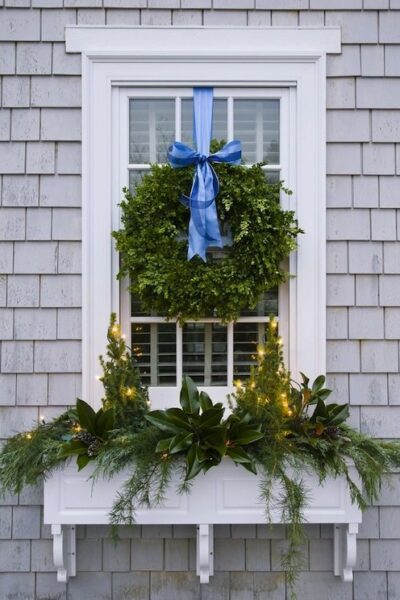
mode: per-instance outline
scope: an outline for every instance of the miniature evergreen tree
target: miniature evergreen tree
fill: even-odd
[[[145,425],[144,415],[148,410],[149,401],[147,390],[141,383],[139,372],[132,355],[126,344],[125,339],[121,332],[120,326],[117,322],[115,312],[111,316],[107,336],[108,341],[106,358],[100,355],[99,359],[104,373],[99,379],[103,384],[105,393],[102,403],[104,409],[114,408],[116,427],[130,427],[134,429],[142,429]]]
[[[252,368],[250,378],[244,385],[241,381],[236,381],[236,389],[235,398],[238,409],[249,413],[255,418],[263,422],[264,429],[271,429],[279,430],[282,426],[282,421],[293,414],[292,395],[292,389],[289,372],[285,368],[284,363],[282,339],[278,334],[277,322],[272,316],[268,322],[266,342],[257,346],[257,366]]]

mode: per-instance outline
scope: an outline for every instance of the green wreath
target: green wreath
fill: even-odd
[[[281,263],[296,247],[296,238],[300,231],[293,212],[280,208],[280,190],[290,193],[281,183],[267,183],[261,163],[250,167],[214,164],[220,183],[220,191],[216,201],[221,232],[230,232],[232,243],[228,248],[218,252],[208,252],[206,264],[197,256],[188,262],[186,233],[190,216],[188,209],[179,202],[180,195],[190,193],[194,168],[174,169],[169,166],[153,166],[137,187],[134,195],[124,188],[125,197],[121,204],[122,212],[122,228],[113,233],[121,259],[119,278],[129,275],[130,289],[140,300],[144,312],[155,312],[170,318],[177,318],[181,323],[189,319],[197,320],[209,316],[217,317],[225,322],[236,320],[242,309],[255,307],[262,293],[284,281],[287,275]]]

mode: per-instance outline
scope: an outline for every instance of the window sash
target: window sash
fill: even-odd
[[[130,172],[150,169],[150,164],[137,164],[129,162],[129,100],[137,98],[175,98],[175,138],[178,142],[181,138],[181,119],[182,99],[193,97],[192,87],[178,88],[171,87],[161,88],[126,88],[119,88],[119,110],[120,154],[120,176],[119,189],[128,185]],[[266,165],[262,168],[268,172],[278,172],[282,180],[289,181],[289,102],[290,88],[236,88],[214,87],[214,98],[227,98],[227,123],[228,141],[232,140],[234,135],[234,99],[278,99],[280,103],[279,139],[280,143],[280,164]],[[128,282],[123,280],[120,291],[120,302],[121,322],[127,338],[127,343],[131,346],[131,326],[135,323],[165,323],[166,319],[161,316],[131,316],[130,295],[126,290]],[[234,323],[227,323],[227,386],[199,386],[203,389],[210,389],[213,396],[221,394],[221,399],[233,390],[234,368]],[[280,332],[285,342],[285,360],[289,361],[288,333],[289,329],[289,283],[280,285],[279,296],[279,324]],[[176,321],[176,389],[180,388],[182,382],[183,364],[183,329]],[[269,320],[267,316],[248,316],[238,318],[237,323],[257,323],[266,325]],[[170,387],[158,385],[150,385],[151,396],[160,396],[157,402],[161,402],[162,394]],[[203,318],[199,323],[216,323],[221,321],[213,318]],[[282,196],[282,204],[284,208],[286,199]]]

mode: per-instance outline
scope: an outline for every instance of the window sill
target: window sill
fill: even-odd
[[[207,583],[213,574],[213,524],[266,524],[265,507],[260,499],[259,486],[261,479],[234,465],[228,458],[224,463],[194,480],[190,494],[177,495],[173,481],[169,489],[164,504],[151,509],[141,508],[135,514],[136,523],[156,525],[167,524],[193,524],[197,526],[197,572],[201,583]],[[57,569],[57,581],[64,582],[76,574],[76,525],[108,524],[112,503],[128,474],[124,471],[110,481],[99,479],[94,486],[89,479],[94,467],[89,465],[79,473],[74,462],[70,462],[64,469],[57,471],[44,483],[44,522],[51,525],[54,545],[54,562]],[[345,581],[352,581],[356,558],[356,535],[362,519],[361,511],[353,504],[344,478],[328,478],[321,486],[316,476],[306,473],[303,477],[305,487],[313,492],[303,514],[308,524],[334,524],[334,573]],[[284,523],[279,506],[275,503],[271,506],[270,519],[273,524]],[[356,482],[357,476],[354,467],[350,467],[352,477]],[[278,488],[274,497],[280,496]]]

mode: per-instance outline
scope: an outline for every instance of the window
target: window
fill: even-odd
[[[124,319],[131,318],[129,303],[123,301],[115,274],[118,270],[118,259],[109,233],[119,225],[120,182],[126,182],[129,156],[129,102],[122,103],[121,97],[129,98],[135,90],[133,110],[142,111],[142,123],[147,122],[147,128],[139,129],[140,119],[131,125],[142,150],[131,148],[141,162],[132,162],[132,185],[149,159],[163,160],[162,137],[176,134],[180,114],[183,141],[190,141],[190,90],[194,85],[211,86],[218,90],[217,103],[226,99],[226,129],[237,127],[238,135],[246,145],[245,155],[250,163],[263,152],[269,153],[272,166],[278,166],[277,145],[264,140],[264,123],[271,122],[271,104],[249,111],[249,104],[280,97],[279,163],[282,178],[295,193],[284,201],[286,207],[294,209],[305,234],[301,237],[298,251],[290,259],[290,271],[296,273],[296,278],[290,280],[285,307],[279,306],[281,325],[287,324],[285,335],[289,348],[288,361],[294,376],[301,370],[313,377],[325,370],[325,93],[326,84],[325,53],[340,53],[340,28],[252,28],[162,27],[156,28],[67,26],[66,31],[66,52],[81,52],[83,86],[82,117],[83,185],[82,211],[83,217],[82,245],[83,323],[83,393],[86,400],[96,406],[102,394],[102,388],[95,378],[99,372],[98,357],[105,349],[105,333],[111,310],[118,311],[122,300]],[[217,323],[190,324],[185,331],[174,330],[174,324],[144,323],[136,323],[148,327],[147,339],[153,335],[153,348],[147,344],[148,353],[163,359],[165,383],[171,378],[170,367],[178,373],[188,367],[194,346],[201,340],[203,354],[217,358],[218,369],[213,373],[201,366],[199,377],[218,383],[233,376],[234,332],[227,336]],[[178,397],[164,391],[152,405],[174,404]],[[126,138],[124,147],[115,124],[126,118]],[[218,106],[216,110],[217,131],[225,126],[224,109]],[[156,131],[155,114],[166,115],[162,131]],[[163,330],[155,342],[154,325]],[[138,157],[142,152],[148,152],[148,159]],[[246,121],[250,113],[255,117],[252,123]],[[257,324],[264,315],[254,315]],[[177,364],[170,360],[174,355],[174,343]],[[248,321],[237,325],[248,328]],[[154,390],[166,390],[161,385]],[[281,293],[279,304],[284,304]]]
[[[177,323],[165,321],[162,314],[155,315],[143,314],[138,298],[129,298],[126,282],[122,282],[120,299],[123,310],[123,328],[138,362],[143,382],[152,387],[171,386],[180,387],[183,375],[189,375],[201,386],[222,387],[221,394],[226,394],[226,388],[231,388],[234,381],[249,376],[251,365],[256,363],[257,344],[264,342],[267,321],[270,314],[279,315],[281,332],[287,331],[288,285],[267,292],[254,310],[243,311],[237,323],[224,325],[210,315],[202,321],[188,322],[182,327]],[[168,147],[176,138],[193,147],[193,91],[191,87],[174,88],[170,87],[154,89],[124,87],[118,90],[119,107],[112,127],[120,138],[119,168],[121,176],[119,190],[128,184],[132,192],[152,163],[165,163]],[[235,138],[242,141],[242,153],[245,164],[249,165],[259,162],[267,162],[263,169],[269,182],[288,177],[288,144],[289,94],[286,88],[234,88],[214,87],[213,139],[228,141]]]

